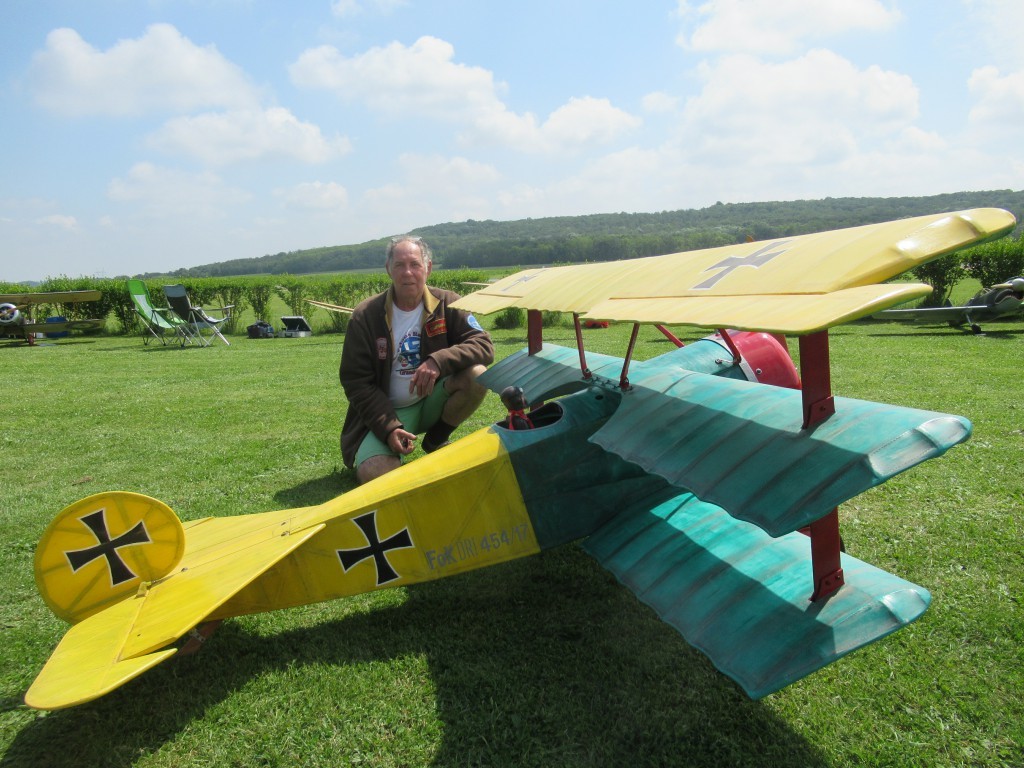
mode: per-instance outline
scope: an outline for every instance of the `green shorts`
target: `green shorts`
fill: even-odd
[[[397,417],[404,426],[405,430],[415,434],[423,434],[441,418],[443,408],[450,396],[445,387],[448,376],[437,382],[430,395],[408,406],[396,410]],[[369,458],[380,455],[400,456],[377,438],[371,430],[365,437],[357,450],[354,463],[356,467]]]

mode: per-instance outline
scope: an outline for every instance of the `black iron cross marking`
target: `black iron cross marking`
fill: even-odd
[[[134,527],[112,540],[109,534],[105,518],[105,509],[101,509],[79,519],[83,524],[90,529],[97,538],[98,544],[84,549],[69,551],[65,553],[73,572],[76,572],[87,564],[102,557],[106,559],[113,587],[136,578],[136,574],[130,570],[121,558],[117,550],[121,547],[152,542],[143,522],[139,521]]]
[[[533,279],[539,275],[539,273],[521,276],[511,283],[503,288],[502,287],[502,292],[507,292],[517,285],[521,283],[527,282]]]
[[[377,575],[377,587],[399,578],[399,574],[391,566],[386,555],[388,550],[413,547],[413,543],[407,527],[380,542],[375,521],[376,509],[353,519],[354,523],[360,528],[367,540],[368,546],[354,549],[336,550],[342,566],[345,572],[358,563],[370,557],[374,559]]]
[[[791,240],[775,241],[744,257],[730,256],[715,264],[705,270],[721,269],[722,271],[694,287],[694,290],[710,289],[734,270],[744,266],[758,268],[787,250],[783,246],[788,244]]]

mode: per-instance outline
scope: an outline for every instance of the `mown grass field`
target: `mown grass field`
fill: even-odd
[[[137,337],[74,338],[35,348],[0,345],[4,376],[0,438],[0,591],[0,766],[10,766],[697,766],[1024,766],[1024,655],[1022,534],[1024,421],[1020,379],[1024,321],[988,323],[984,337],[945,328],[867,322],[832,331],[833,387],[836,394],[967,415],[975,424],[973,440],[840,507],[844,539],[850,553],[930,589],[933,605],[916,624],[755,703],[575,545],[454,579],[226,622],[197,656],[171,660],[96,702],[49,714],[25,708],[21,697],[67,627],[49,613],[36,591],[31,570],[35,543],[52,516],[76,499],[104,490],[130,490],[161,498],[185,520],[315,504],[352,488],[354,479],[341,466],[337,438],[345,404],[336,375],[342,336],[321,334],[305,339],[251,340],[238,336],[208,349],[145,347]],[[622,355],[628,327],[585,331],[589,349]],[[460,435],[499,419],[502,406],[493,394]],[[644,329],[637,356],[645,359],[670,348],[655,330]],[[524,346],[524,331],[495,331],[499,358]],[[549,341],[572,344],[569,328],[548,329]]]

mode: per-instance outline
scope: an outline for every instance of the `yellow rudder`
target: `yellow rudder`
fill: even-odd
[[[185,547],[184,530],[176,515],[166,504],[145,495],[120,491],[95,494],[72,504],[60,512],[45,530],[37,547],[34,564],[35,579],[41,596],[57,616],[74,624],[136,593],[141,584],[158,580],[170,573],[181,560]]]

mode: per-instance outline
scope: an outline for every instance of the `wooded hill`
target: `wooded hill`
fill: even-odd
[[[975,207],[1001,207],[1022,218],[1024,210],[1024,191],[998,190],[954,193],[922,197],[878,198],[828,198],[821,200],[727,204],[719,202],[707,208],[649,213],[620,213],[503,221],[486,220],[439,224],[415,229],[410,234],[422,236],[433,248],[436,265],[446,268],[471,267],[475,268],[603,261],[653,255],[781,237]],[[388,237],[358,244],[331,246],[225,261],[175,271],[174,276],[201,277],[265,274],[303,274],[380,268]]]

